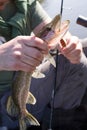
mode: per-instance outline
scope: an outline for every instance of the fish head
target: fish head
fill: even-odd
[[[61,15],[59,14],[60,15],[56,15],[53,19],[53,20],[40,30],[40,31],[37,35],[38,37],[42,39],[49,45],[50,43],[50,45],[53,44],[56,46],[56,45],[61,38],[63,38],[63,37],[66,33],[68,30],[70,22],[69,20],[64,20],[66,21],[61,22]]]
[[[53,19],[52,21],[42,28],[38,34],[36,36],[40,38],[45,41],[48,45],[49,48],[53,50],[54,49],[56,49],[58,45],[60,40],[61,40],[68,30],[70,21],[68,20],[61,22],[61,15],[56,15]],[[49,54],[51,53],[49,53],[46,58],[48,59],[51,64],[55,67],[56,67],[56,64],[54,58]]]

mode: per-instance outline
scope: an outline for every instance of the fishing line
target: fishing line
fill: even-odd
[[[55,78],[54,87],[52,92],[51,103],[51,108],[50,117],[49,126],[48,130],[52,130],[52,126],[53,114],[54,106],[55,94],[57,86],[57,78],[58,64],[58,50],[57,48],[56,55],[56,63],[55,74]],[[63,7],[63,0],[61,0],[61,5],[60,12],[61,18],[62,20]],[[61,25],[61,20],[60,22],[60,27]]]
[[[55,78],[54,87],[52,91],[51,102],[51,110],[50,115],[49,128],[48,130],[52,130],[52,125],[53,115],[54,107],[55,95],[57,84],[57,77],[58,63],[58,49],[56,52],[56,63],[55,74]]]

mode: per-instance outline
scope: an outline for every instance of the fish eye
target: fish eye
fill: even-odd
[[[47,29],[46,27],[47,31],[51,31],[51,27],[47,27]]]

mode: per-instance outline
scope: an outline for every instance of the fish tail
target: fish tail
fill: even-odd
[[[27,130],[27,126],[25,121],[23,121],[25,120],[20,118],[19,121],[20,130]]]
[[[40,125],[36,118],[27,111],[26,112],[26,116],[23,118],[19,118],[19,122],[20,130],[26,130],[27,128],[27,126],[32,125],[33,125],[39,126]]]
[[[17,116],[18,114],[18,110],[16,106],[13,101],[13,100],[11,96],[9,96],[7,100],[6,107],[7,113],[12,116]]]

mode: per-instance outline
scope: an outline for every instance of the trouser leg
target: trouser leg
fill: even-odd
[[[84,130],[82,129],[86,130],[87,128],[87,124],[86,126],[87,122],[87,114],[85,110],[80,105],[78,108],[68,109],[70,110],[60,109],[54,109],[53,115],[52,118],[53,116],[52,120],[51,125],[52,130]],[[50,120],[50,112],[51,112],[50,108],[47,108],[45,111],[44,118],[43,116],[42,130],[49,130]]]
[[[0,126],[0,130],[8,130],[7,127],[3,126],[1,128]]]

